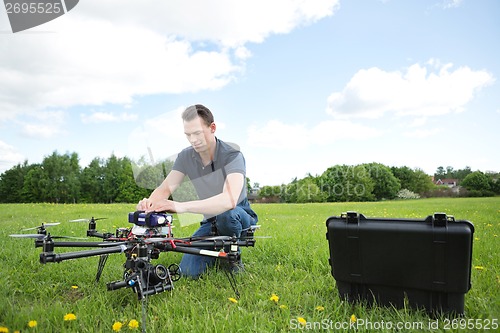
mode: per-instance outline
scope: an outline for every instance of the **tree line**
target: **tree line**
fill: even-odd
[[[106,159],[94,158],[86,168],[80,168],[78,153],[59,154],[56,150],[37,164],[21,163],[6,171],[0,175],[0,203],[24,203],[39,202],[62,203],[134,203],[147,196],[161,183],[172,167],[173,161],[167,160],[151,164],[143,158],[136,162],[126,157],[120,158],[113,155]],[[301,179],[295,179],[288,184],[277,186],[262,186],[258,195],[261,201],[297,202],[374,201],[388,199],[441,195],[449,189],[434,185],[432,178],[420,169],[411,169],[407,167],[389,167],[379,163],[367,163],[358,165],[336,165],[329,168],[320,175],[314,176],[310,174]],[[461,195],[484,196],[500,194],[499,173],[474,172],[468,168],[454,171],[452,167],[439,167],[434,175],[434,179],[456,178],[462,186]],[[196,195],[191,183],[186,181],[176,190],[174,199],[180,201],[195,199]],[[247,188],[251,190],[250,181],[247,177]]]
[[[357,165],[336,165],[329,168],[320,175],[309,175],[301,179],[294,179],[291,183],[278,186],[263,186],[259,193],[259,199],[263,202],[285,202],[289,203],[328,202],[372,201],[398,199],[410,199],[423,197],[446,196],[492,196],[500,194],[499,173],[484,173],[480,171],[472,171],[469,166],[464,169],[455,170],[451,167],[439,167],[434,175],[430,176],[420,169],[412,169],[408,167],[391,167],[378,163],[366,163]],[[454,178],[461,187],[451,188],[447,186],[439,186],[434,183],[437,179]]]
[[[127,158],[119,158],[113,155],[107,159],[94,158],[87,167],[82,169],[79,165],[79,158],[77,153],[60,154],[54,151],[50,156],[45,157],[40,164],[30,164],[26,161],[4,172],[0,177],[0,202],[19,203],[41,202],[60,203],[103,203],[126,202],[136,202],[142,198],[149,195],[150,191],[137,185],[134,179],[131,160]]]

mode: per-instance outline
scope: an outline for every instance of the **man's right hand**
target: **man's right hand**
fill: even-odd
[[[145,198],[141,200],[140,200],[137,205],[136,208],[137,211],[149,211],[152,206],[152,202],[149,198]]]

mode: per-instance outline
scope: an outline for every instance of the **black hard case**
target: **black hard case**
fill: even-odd
[[[472,252],[474,225],[468,221],[457,221],[451,216],[441,213],[437,213],[424,219],[369,218],[355,212],[347,212],[338,217],[334,215],[326,220],[327,238],[329,244],[331,272],[336,281],[340,296],[350,301],[363,300],[369,304],[390,305],[401,308],[405,305],[405,298],[411,308],[424,308],[429,312],[464,314],[464,295],[471,287],[470,279],[472,260]]]

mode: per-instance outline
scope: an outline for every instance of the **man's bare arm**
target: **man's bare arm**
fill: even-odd
[[[177,202],[169,200],[160,201],[151,206],[151,210],[160,211],[166,211],[180,213],[195,213],[209,215],[217,215],[236,207],[240,195],[244,185],[245,181],[243,174],[239,173],[232,173],[227,176],[222,193],[206,199],[183,202]]]
[[[154,211],[153,207],[157,205],[160,202],[162,202],[170,197],[171,194],[175,192],[175,191],[183,181],[185,175],[181,172],[176,170],[172,170],[163,181],[151,194],[149,198],[145,198],[139,202],[137,206],[137,210]]]

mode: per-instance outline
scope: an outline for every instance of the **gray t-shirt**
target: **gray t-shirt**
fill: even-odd
[[[242,153],[239,150],[237,146],[226,143],[216,138],[216,147],[214,157],[212,163],[206,166],[203,165],[200,155],[191,147],[183,149],[178,155],[173,165],[173,169],[183,173],[190,179],[197,193],[199,199],[205,199],[222,193],[225,181],[228,174],[235,173],[241,173],[246,180],[246,171],[245,160]],[[238,203],[245,199],[247,195],[246,190],[246,186],[243,186]]]

